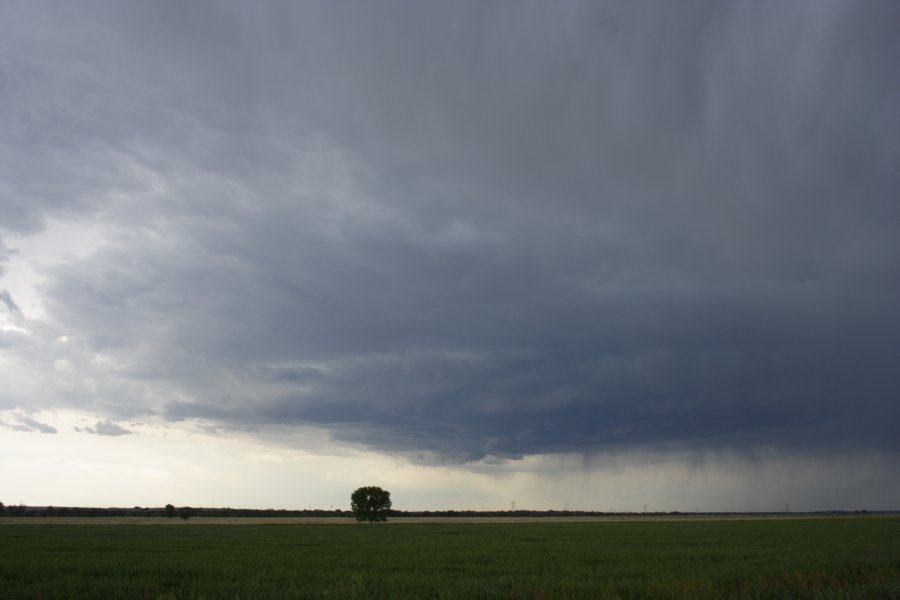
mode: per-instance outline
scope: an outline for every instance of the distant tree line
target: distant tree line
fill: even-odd
[[[285,509],[195,508],[184,507],[178,508],[170,504],[165,507],[144,507],[136,506],[131,508],[119,507],[46,507],[19,505],[0,507],[0,513],[4,516],[52,517],[182,517],[184,513],[192,517],[238,518],[243,517],[266,518],[332,518],[336,517],[355,518],[352,511],[337,509],[330,510],[316,509],[289,510]],[[388,509],[381,514],[388,517],[509,517],[572,516],[599,516],[614,514],[591,511],[522,510],[508,511],[483,511],[463,510],[425,511],[404,511]]]
[[[337,517],[354,518],[354,513],[348,510],[335,509],[331,510],[315,509],[292,510],[282,509],[195,508],[184,507],[180,509],[163,507],[139,507],[125,508],[69,507],[5,505],[0,501],[0,516],[7,517],[177,517],[184,519],[185,514],[189,517],[239,518],[243,517],[266,518],[332,518]],[[661,512],[614,512],[563,510],[510,510],[488,511],[458,510],[430,511],[410,511],[388,510],[383,514],[388,517],[489,517],[493,518],[536,517],[591,517],[616,516],[709,515],[721,516],[736,515],[776,515],[785,513],[773,512],[697,512],[685,513],[677,511]],[[868,514],[869,510],[821,510],[810,514],[833,515]]]
[[[243,517],[266,518],[331,518],[338,517],[355,518],[352,511],[337,509],[330,510],[314,509],[291,510],[285,509],[192,508],[185,507],[177,508],[170,504],[165,507],[110,507],[106,508],[92,507],[44,507],[20,505],[7,506],[0,509],[2,516],[55,517],[183,517],[183,513],[192,517],[238,518]],[[583,511],[529,510],[499,511],[448,510],[440,511],[404,511],[388,509],[381,514],[387,517],[492,517],[589,516],[602,516],[614,513]]]
[[[119,507],[67,507],[12,505],[7,506],[0,504],[0,515],[9,517],[14,516],[35,517],[170,517],[165,507],[142,507],[136,506],[131,508]],[[178,509],[173,509],[174,513],[170,516],[183,518],[184,513],[191,517],[210,517],[227,518],[250,517],[260,518],[309,517],[352,517],[351,513],[340,509],[330,510],[306,510],[246,509],[224,508],[198,508],[182,507]]]

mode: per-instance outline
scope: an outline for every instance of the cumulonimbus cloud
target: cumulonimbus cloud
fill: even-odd
[[[900,337],[897,309],[900,87],[895,76],[897,3],[710,5],[568,3],[554,5],[421,7],[307,4],[283,9],[216,4],[214,20],[160,6],[76,10],[50,45],[19,23],[58,23],[56,13],[19,5],[0,27],[0,46],[12,73],[0,117],[10,134],[0,145],[3,227],[30,236],[52,218],[101,226],[103,240],[90,255],[42,266],[40,291],[47,316],[31,339],[16,338],[15,362],[45,389],[1,397],[5,406],[73,405],[103,414],[93,433],[119,432],[112,420],[149,413],[173,420],[194,418],[242,428],[285,424],[321,427],[338,439],[388,451],[431,452],[453,460],[673,444],[704,448],[775,446],[825,452],[835,448],[896,452],[898,376],[891,357]]]

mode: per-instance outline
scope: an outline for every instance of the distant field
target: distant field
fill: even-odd
[[[707,514],[673,513],[623,513],[591,516],[444,516],[439,515],[390,517],[385,525],[450,523],[465,524],[577,523],[620,522],[699,521],[774,520],[822,519],[827,517],[813,513],[800,514],[778,513],[711,513]],[[36,516],[32,517],[0,517],[0,526],[29,524],[36,525],[158,525],[185,526],[184,522],[179,518],[136,516],[62,517]],[[341,517],[306,516],[288,517],[215,517],[191,516],[187,525],[271,525],[328,524],[357,525],[356,520],[349,514]],[[900,519],[900,513],[875,513],[867,517],[891,515]],[[861,518],[860,516],[844,515],[840,518]],[[832,515],[826,518],[839,518]]]
[[[198,519],[185,522],[152,519],[168,526],[152,527],[103,519],[57,522],[0,521],[0,599],[122,598],[139,599],[414,598],[900,598],[900,517],[839,518],[690,520],[683,519],[511,522],[496,523],[430,522],[337,526],[320,521],[310,524],[265,521],[235,526]]]

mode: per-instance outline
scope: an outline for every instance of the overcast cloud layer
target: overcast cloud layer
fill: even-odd
[[[285,425],[322,427],[334,440],[444,462],[553,453],[655,449],[744,452],[765,448],[811,454],[898,454],[900,299],[900,2],[715,2],[314,2],[292,3],[154,2],[4,3],[0,11],[0,237],[0,408],[20,413],[7,427],[52,433],[53,426],[35,420],[36,410],[75,408],[97,416],[86,432],[115,437],[129,432],[125,419],[199,420],[222,430],[258,431]],[[34,285],[10,284],[27,245],[35,256],[51,247],[54,259],[33,259]]]

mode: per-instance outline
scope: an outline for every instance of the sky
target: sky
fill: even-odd
[[[348,508],[350,492],[362,485],[382,485],[405,510],[524,508],[635,511],[738,511],[900,509],[900,82],[900,4],[893,0],[475,1],[57,2],[13,1],[0,4],[0,497],[5,504],[105,506],[193,505],[268,508]]]

